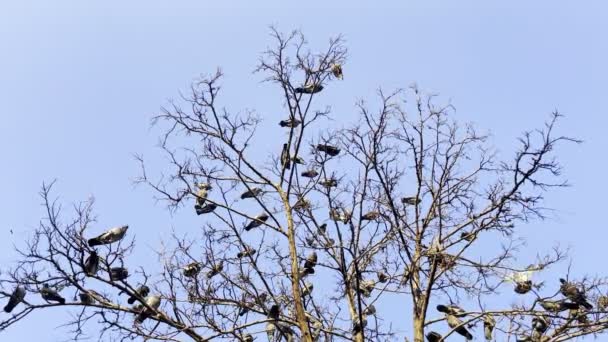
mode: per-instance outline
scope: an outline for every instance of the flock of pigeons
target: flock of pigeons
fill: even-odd
[[[560,277],[560,292],[565,298],[558,300],[539,300],[538,303],[544,310],[553,315],[569,310],[571,317],[582,323],[586,322],[585,310],[591,310],[594,306],[589,303],[583,291],[577,285]],[[469,330],[466,323],[461,318],[467,316],[466,311],[455,305],[437,305],[437,311],[444,313],[447,325],[457,333],[462,336],[467,340],[472,340],[473,336]],[[540,313],[533,315],[531,325],[532,330],[530,334],[518,337],[516,342],[544,342],[549,340],[549,337],[543,335],[548,329],[551,323],[551,319],[548,314]],[[486,340],[493,341],[493,332],[496,322],[491,314],[487,314],[482,317],[484,325],[484,333]],[[514,291],[519,294],[524,294],[530,291],[533,283],[529,280],[523,280],[521,281],[516,281]],[[439,342],[443,337],[438,333],[431,330],[426,336],[428,342]],[[599,306],[604,308],[608,307],[608,297],[602,296],[598,301]]]

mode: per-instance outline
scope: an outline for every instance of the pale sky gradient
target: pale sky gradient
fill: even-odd
[[[272,97],[274,88],[260,83],[261,75],[251,74],[260,52],[270,44],[268,25],[275,25],[283,32],[301,28],[314,47],[324,47],[330,36],[343,33],[350,51],[344,81],[332,90],[335,120],[353,121],[355,100],[372,97],[379,86],[388,90],[416,83],[423,89],[441,94],[441,99],[452,102],[460,119],[474,122],[479,128],[491,130],[499,150],[511,151],[519,131],[540,126],[555,108],[566,115],[558,131],[585,140],[583,145],[562,148],[565,175],[574,187],[549,194],[546,205],[556,209],[553,219],[522,227],[532,246],[523,255],[532,255],[557,243],[571,247],[574,274],[608,273],[597,252],[605,250],[608,232],[600,215],[605,209],[604,195],[608,190],[605,179],[608,142],[605,96],[608,77],[608,3],[604,1],[484,1],[330,1],[241,1],[81,1],[0,1],[0,188],[3,194],[0,198],[0,259],[4,264],[15,258],[10,246],[24,239],[43,215],[38,193],[41,182],[58,178],[56,193],[67,203],[96,196],[100,228],[127,222],[138,239],[139,262],[169,229],[187,230],[183,213],[170,217],[151,197],[151,192],[143,187],[133,188],[131,181],[139,172],[131,154],[141,152],[157,171],[164,163],[155,145],[157,133],[149,128],[150,117],[201,73],[211,73],[220,65],[226,74],[224,104],[235,111],[253,107],[275,125],[281,102],[263,100]],[[54,331],[66,310],[58,309],[53,319],[38,314],[0,334],[1,341],[62,341],[61,330]]]

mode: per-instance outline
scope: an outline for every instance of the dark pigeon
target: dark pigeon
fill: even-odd
[[[117,227],[112,228],[98,236],[94,238],[88,239],[88,244],[91,248],[98,245],[110,244],[118,241],[122,239],[126,233],[128,229],[128,224],[123,226]]]
[[[9,313],[20,303],[24,300],[26,293],[25,289],[20,286],[17,286],[12,292],[8,302],[4,308],[5,312]]]
[[[84,263],[83,269],[88,276],[93,276],[98,272],[99,266],[99,257],[96,251],[92,251],[86,259]]]

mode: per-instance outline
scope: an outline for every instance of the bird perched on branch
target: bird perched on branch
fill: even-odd
[[[371,294],[375,287],[376,283],[374,280],[363,280],[359,282],[358,292],[363,296],[367,298],[368,298],[372,295]]]
[[[371,211],[369,212],[364,214],[361,218],[362,221],[373,221],[377,220],[380,216],[380,213],[377,211]]]
[[[96,251],[92,251],[89,255],[85,260],[83,267],[83,268],[85,272],[88,276],[93,276],[98,272],[99,266],[99,257]]]
[[[156,295],[146,297],[145,302],[148,307],[142,306],[140,313],[136,316],[135,320],[136,324],[141,324],[146,319],[154,314],[156,310],[160,307],[161,301],[161,296]]]
[[[332,145],[324,144],[319,144],[316,146],[316,150],[320,152],[323,152],[328,155],[334,157],[338,155],[341,151],[338,147]]]
[[[205,183],[197,183],[197,185],[196,185],[198,189],[196,195],[196,203],[200,208],[204,205],[208,195],[208,193],[212,188],[211,184]]]
[[[305,171],[301,173],[301,176],[304,177],[309,178],[313,178],[319,175],[319,173],[315,170],[312,169]]]
[[[83,292],[79,293],[79,298],[81,303],[87,305],[91,305],[95,303],[95,299],[92,295],[87,292]]]
[[[214,265],[213,266],[209,272],[208,270],[207,277],[209,279],[222,272],[223,268],[223,260],[218,263]]]
[[[488,314],[483,317],[484,327],[484,335],[486,339],[486,340],[491,341],[493,340],[493,331],[496,325],[496,322],[493,316]]]
[[[291,165],[291,161],[289,149],[289,146],[286,142],[283,146],[280,158],[281,166],[286,169],[290,169]]]
[[[197,215],[207,214],[213,212],[219,206],[215,203],[209,203],[205,205],[201,207],[201,206],[196,205],[195,208]]]
[[[455,330],[459,334],[463,336],[468,340],[472,340],[473,338],[472,334],[468,330],[464,325],[462,320],[457,317],[466,315],[465,314],[464,310],[456,306],[452,305],[450,306],[438,305],[437,310],[444,313],[449,327]]]
[[[331,71],[334,77],[335,77],[338,79],[343,80],[343,72],[341,64],[336,63],[331,66]]]
[[[9,298],[9,300],[4,309],[5,312],[9,313],[20,303],[24,300],[26,293],[25,289],[24,288],[20,286],[16,286]]]
[[[428,342],[439,342],[443,337],[439,333],[432,331],[428,333],[427,332],[426,338]]]
[[[300,125],[301,123],[301,121],[297,119],[293,118],[291,118],[287,120],[282,120],[278,123],[281,127],[294,128]]]
[[[292,208],[297,211],[300,211],[305,210],[310,208],[310,202],[303,197],[299,197],[297,201]]]
[[[48,284],[44,284],[41,290],[40,289],[40,294],[43,299],[48,302],[57,302],[61,304],[65,304],[66,300],[61,296],[58,293],[55,289],[50,288]]]
[[[192,262],[183,267],[183,273],[185,277],[193,278],[194,277],[200,272],[201,268],[200,263],[196,262]]]
[[[375,306],[372,304],[371,304],[365,308],[363,312],[363,314],[368,316],[373,315],[375,315],[377,311],[376,310]]]
[[[579,305],[580,304],[567,302],[563,300],[554,301],[546,300],[540,300],[539,303],[542,308],[547,311],[555,313],[561,312],[567,310],[573,309],[577,309],[581,306]]]
[[[140,285],[136,290],[137,295],[140,297],[144,298],[149,295],[150,291],[149,287],[145,285]],[[134,304],[137,299],[135,296],[131,296],[128,300],[127,302],[130,304]]]
[[[304,94],[312,94],[317,93],[323,90],[324,87],[320,84],[310,83],[310,84],[303,85],[305,86],[295,88],[295,93]]]
[[[325,179],[319,182],[320,185],[324,187],[330,189],[328,188],[336,187],[338,184],[337,180],[334,178],[328,178],[330,179]]]
[[[122,267],[112,267],[114,268],[110,268],[110,280],[113,281],[121,281],[126,279],[129,275],[128,271],[126,268]]]
[[[270,216],[265,213],[263,213],[258,215],[246,225],[244,229],[247,231],[260,226],[266,222]]]
[[[590,311],[593,307],[586,299],[584,292],[579,289],[575,284],[568,282],[565,279],[561,278],[559,280],[561,284],[560,289],[561,294],[575,303],[579,304],[583,306]]]
[[[420,204],[421,200],[417,197],[405,197],[401,199],[402,204],[407,205],[416,205]]]
[[[264,191],[260,188],[254,187],[242,193],[240,197],[241,199],[254,198],[261,194]]]
[[[246,256],[253,256],[256,252],[257,251],[249,246],[246,246],[242,251],[238,252],[237,257],[238,258],[242,258]]]
[[[128,225],[121,226],[112,228],[98,236],[94,238],[88,239],[88,246],[93,247],[99,245],[111,244],[120,240],[124,237],[128,229]]]

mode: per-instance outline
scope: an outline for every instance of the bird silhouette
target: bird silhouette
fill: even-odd
[[[343,80],[343,72],[341,64],[336,63],[331,66],[331,71],[334,77],[335,77],[338,79]]]
[[[414,196],[415,197],[405,197],[401,199],[401,202],[405,205],[418,205],[421,201],[419,198]]]
[[[263,190],[260,188],[252,188],[242,193],[240,197],[241,199],[254,198],[261,194]]]
[[[128,229],[128,225],[121,226],[112,228],[98,236],[94,238],[88,239],[88,246],[93,247],[99,245],[111,244],[118,241],[122,239],[126,233]]]
[[[214,265],[213,266],[209,272],[208,270],[207,277],[209,279],[222,272],[223,268],[223,261],[220,261],[220,262]]]
[[[58,293],[55,289],[50,288],[48,284],[44,284],[40,292],[41,297],[48,302],[57,302],[61,304],[65,304],[66,300],[61,296]]]
[[[195,210],[197,215],[207,214],[213,212],[219,206],[215,203],[209,203],[201,207],[197,204],[196,206],[195,204]]]
[[[20,286],[16,286],[12,293],[11,294],[8,303],[5,305],[4,310],[5,312],[9,313],[20,303],[24,300],[26,293],[25,289],[24,288]]]
[[[341,151],[338,147],[332,145],[324,144],[319,144],[315,147],[317,151],[322,152],[332,157],[334,157],[338,155]]]
[[[253,256],[256,252],[257,251],[249,246],[246,246],[243,250],[238,252],[237,254],[237,258],[242,258],[246,256]]]
[[[136,290],[137,295],[140,297],[144,298],[149,295],[150,291],[149,287],[145,285],[140,285]],[[137,300],[136,296],[132,296],[128,299],[127,303],[132,304]]]
[[[297,119],[293,118],[286,120],[282,120],[278,123],[281,127],[294,128],[300,125],[301,123],[301,121]]]
[[[146,297],[145,302],[148,307],[142,307],[141,310],[135,319],[136,324],[140,324],[144,322],[144,320],[148,318],[154,314],[156,310],[160,307],[161,301],[161,296],[156,295]]]
[[[286,142],[283,146],[280,158],[281,164],[282,167],[286,169],[290,169],[291,165],[291,160],[289,150],[289,146]]]
[[[270,216],[265,213],[263,213],[258,215],[246,225],[244,229],[247,231],[260,226],[266,222]]]
[[[586,299],[585,294],[574,284],[565,280],[566,279],[561,278],[559,280],[561,284],[560,287],[560,291],[562,295],[569,299],[573,302],[579,304],[583,306],[590,311],[593,307]]]
[[[193,278],[194,277],[200,272],[201,268],[200,264],[197,262],[192,262],[183,267],[183,273],[185,277]]]
[[[380,215],[381,214],[377,211],[371,211],[366,213],[361,217],[362,222],[363,221],[374,221],[378,219]]]
[[[113,281],[121,281],[126,279],[129,275],[128,271],[126,268],[122,267],[112,267],[114,268],[110,268],[110,280]]]
[[[83,268],[85,272],[88,276],[93,276],[98,272],[99,266],[99,257],[96,251],[92,251],[86,259],[84,263]]]
[[[317,93],[323,90],[324,87],[319,84],[311,83],[300,87],[295,88],[295,93],[304,94],[312,94]]]
[[[491,341],[493,340],[493,331],[496,325],[496,322],[492,315],[488,315],[483,316],[484,328],[484,335],[486,339],[486,340]]]
[[[432,331],[426,334],[426,338],[428,342],[439,342],[443,337],[439,333]]]
[[[208,195],[208,193],[212,188],[211,184],[205,183],[198,183],[197,186],[198,189],[196,195],[196,205],[199,207],[205,206],[204,205]]]
[[[309,178],[313,178],[319,175],[319,174],[316,170],[312,169],[308,170],[307,170],[301,173],[301,176],[304,177]]]

